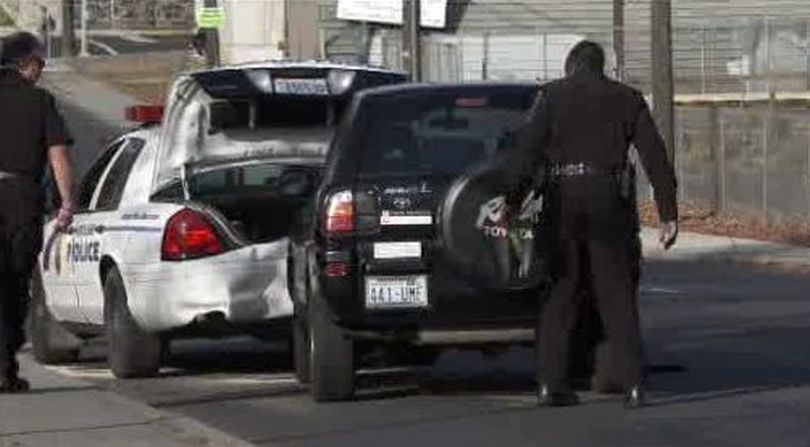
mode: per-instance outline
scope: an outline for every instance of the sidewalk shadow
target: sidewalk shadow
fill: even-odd
[[[44,388],[37,387],[34,383],[32,389],[20,395],[45,395],[91,391],[98,391],[102,389],[97,386],[90,385],[74,386],[50,387],[42,387]]]

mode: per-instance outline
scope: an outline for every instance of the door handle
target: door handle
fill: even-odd
[[[94,227],[94,232],[97,234],[102,234],[106,231],[106,227],[102,225],[97,225],[99,226]]]

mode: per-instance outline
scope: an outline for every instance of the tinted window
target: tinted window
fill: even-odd
[[[279,128],[302,127],[322,127],[332,124],[342,114],[345,107],[345,102],[330,98],[302,98],[298,97],[288,98],[253,99],[253,101],[235,100],[230,102],[237,114],[237,123],[232,124],[231,128],[248,128],[253,117],[254,128]]]
[[[510,147],[515,130],[524,122],[526,110],[531,106],[532,96],[526,89],[499,92],[445,93],[421,93],[405,98],[401,96],[377,97],[372,100],[365,112],[367,122],[363,139],[364,154],[361,164],[361,173],[368,175],[414,172],[421,173],[456,174],[475,164],[493,159],[498,152]]]
[[[87,210],[97,188],[99,180],[105,171],[108,165],[116,153],[123,143],[123,141],[118,141],[104,150],[100,157],[94,162],[85,175],[80,186],[79,197],[79,210]]]
[[[144,141],[139,139],[131,139],[121,151],[121,153],[110,170],[101,189],[95,210],[112,210],[117,209],[131,171],[144,145]]]

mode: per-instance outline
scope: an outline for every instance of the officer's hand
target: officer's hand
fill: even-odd
[[[677,221],[670,221],[663,224],[660,230],[660,242],[665,250],[669,250],[675,243],[678,235],[678,225]]]
[[[73,221],[74,214],[73,209],[71,205],[63,205],[60,209],[57,215],[56,222],[56,229],[60,231],[65,231],[72,225]]]

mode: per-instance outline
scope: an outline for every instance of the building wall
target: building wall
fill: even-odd
[[[285,56],[286,22],[286,7],[285,2],[274,0],[223,0],[219,2],[225,7],[227,18],[226,26],[220,31],[221,41],[221,53],[223,64],[235,64],[255,61],[281,58]]]
[[[321,42],[319,28],[319,17],[320,9],[318,3],[308,1],[304,2],[298,1],[293,1],[288,3],[287,20],[287,48],[289,56],[295,58],[312,59],[316,59],[322,56]]]

